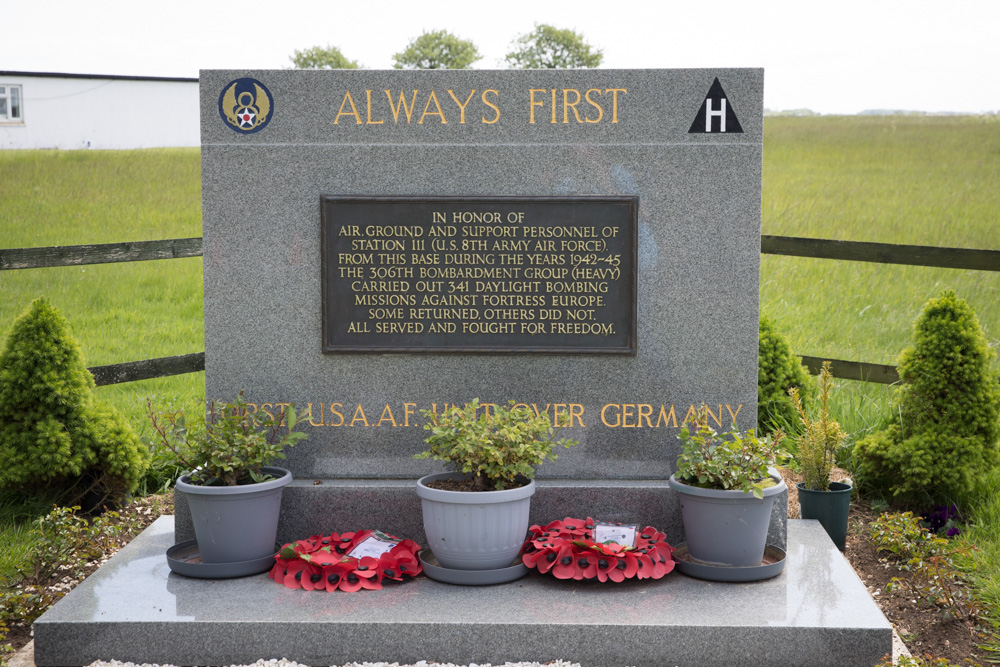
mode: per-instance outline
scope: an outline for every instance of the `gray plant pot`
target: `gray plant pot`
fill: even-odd
[[[425,483],[444,479],[469,477],[460,473],[440,473],[426,476],[417,481],[417,494],[421,498],[425,531],[430,549],[441,565],[447,568],[461,570],[492,570],[510,567],[524,542],[527,532],[529,520],[530,498],[535,492],[534,480],[524,487],[499,491],[471,492],[444,491],[428,487]]]
[[[176,486],[188,500],[201,558],[204,563],[235,563],[264,558],[274,553],[283,487],[292,480],[291,471],[276,467],[264,467],[263,471],[276,478],[262,483],[238,486],[204,486],[191,484],[188,476],[180,477]]]
[[[763,558],[770,519],[775,497],[787,489],[778,472],[771,470],[771,476],[779,482],[774,486],[764,489],[764,499],[755,499],[752,494],[739,491],[709,489],[692,486],[680,482],[672,475],[669,480],[670,486],[679,496],[688,552],[694,558],[705,563],[741,567],[760,565]]]

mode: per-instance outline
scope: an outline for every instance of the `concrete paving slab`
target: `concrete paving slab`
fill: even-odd
[[[192,665],[247,664],[261,658],[287,658],[308,665],[328,665],[356,661],[416,662],[422,659],[458,663],[569,659],[585,665],[828,665],[869,667],[891,650],[891,627],[850,567],[816,521],[789,521],[786,571],[771,580],[745,584],[721,584],[692,579],[675,571],[661,580],[615,585],[561,581],[535,574],[507,585],[473,588],[446,585],[423,578],[377,591],[328,594],[285,589],[261,575],[233,580],[208,581],[183,578],[168,571],[164,553],[173,543],[173,517],[163,517],[35,623],[35,663],[40,666],[85,665],[96,659]]]

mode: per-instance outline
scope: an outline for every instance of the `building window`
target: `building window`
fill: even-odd
[[[20,85],[14,85],[0,84],[0,122],[23,122],[22,93]]]

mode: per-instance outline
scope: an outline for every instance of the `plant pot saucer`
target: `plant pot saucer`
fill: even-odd
[[[764,557],[760,565],[748,566],[729,566],[717,563],[710,563],[693,559],[688,551],[686,543],[681,543],[677,547],[673,556],[679,570],[689,576],[710,581],[727,582],[746,582],[757,581],[771,578],[779,574],[784,568],[786,556],[785,551],[773,545],[765,546]]]
[[[419,551],[419,558],[423,567],[423,572],[430,578],[445,583],[474,586],[483,585],[491,585],[505,583],[519,579],[528,573],[528,569],[518,557],[513,565],[504,568],[485,570],[461,570],[442,567],[429,548]]]
[[[196,539],[177,544],[169,548],[166,553],[168,565],[173,572],[188,577],[206,579],[219,579],[241,577],[257,574],[268,571],[275,564],[275,556],[280,549],[280,545],[275,544],[275,553],[265,557],[241,562],[221,563],[202,563]]]

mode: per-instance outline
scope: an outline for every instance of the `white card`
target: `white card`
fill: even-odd
[[[373,534],[356,546],[348,555],[349,557],[359,559],[366,557],[378,558],[389,551],[399,543],[382,539]]]
[[[614,525],[599,523],[595,523],[593,534],[593,541],[601,544],[611,542],[627,547],[634,547],[638,529],[638,525]]]

